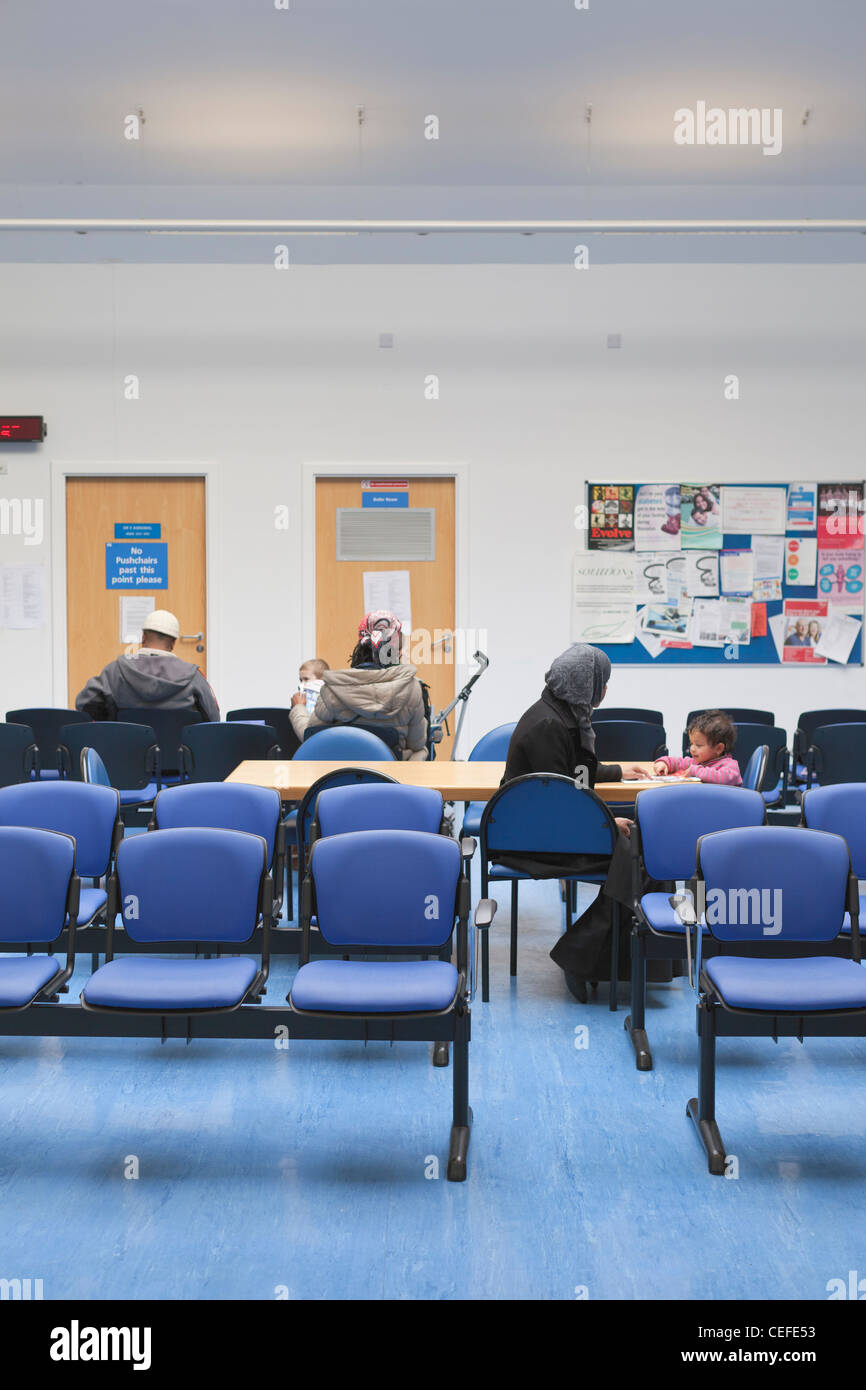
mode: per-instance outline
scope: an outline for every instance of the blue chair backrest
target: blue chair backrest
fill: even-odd
[[[239,708],[229,711],[226,715],[226,722],[257,720],[276,729],[278,743],[283,757],[290,758],[299,745],[299,740],[291,725],[289,707],[260,706]]]
[[[433,952],[448,942],[454,924],[457,886],[461,875],[461,855],[456,841],[444,836],[409,830],[370,830],[320,839],[313,845],[309,865],[315,892],[315,913],[320,933],[332,945],[377,946]]]
[[[329,836],[365,830],[396,830],[400,829],[439,833],[443,812],[443,798],[435,789],[395,784],[391,785],[359,784],[327,789],[319,794],[315,807],[315,816],[320,836]]]
[[[232,723],[205,722],[185,727],[182,735],[186,773],[189,781],[195,783],[223,781],[242,762],[248,760],[263,760],[276,755],[274,750],[279,751],[278,737],[273,726],[249,724],[237,721]]]
[[[847,844],[841,837],[814,830],[771,826],[758,829],[732,829],[704,836],[698,841],[698,864],[705,882],[706,898],[705,921],[715,938],[726,941],[811,942],[828,941],[837,936],[843,923],[850,861]]]
[[[9,710],[6,716],[7,722],[26,725],[31,728],[38,750],[40,765],[43,770],[52,770],[57,767],[61,730],[64,726],[78,722],[83,723],[91,723],[91,716],[80,711],[46,707],[35,707],[30,709]]]
[[[842,836],[848,844],[853,870],[859,879],[866,879],[866,783],[851,783],[815,787],[802,794],[802,811],[806,827]]]
[[[293,756],[297,760],[330,760],[351,759],[363,761],[393,761],[394,753],[380,737],[366,730],[344,726],[328,726],[315,731],[298,749]]]
[[[101,878],[108,872],[119,813],[119,793],[110,788],[60,780],[52,782],[36,782],[0,789],[0,826],[23,826],[61,833],[74,838],[76,872],[82,877]]]
[[[764,787],[769,760],[769,748],[765,743],[754,749],[742,771],[742,784],[744,788],[751,789],[761,793]]]
[[[102,758],[113,786],[131,790],[143,788],[153,781],[157,764],[157,739],[151,726],[113,721],[91,721],[63,726],[59,739],[66,775],[73,780],[81,780],[81,752],[86,747],[94,748]]]
[[[97,750],[86,747],[82,749],[80,761],[80,770],[81,778],[84,783],[111,788],[111,782],[105,765]]]
[[[638,794],[635,804],[635,818],[638,826],[643,859],[647,874],[653,879],[662,881],[690,879],[695,874],[697,841],[700,836],[727,829],[762,826],[765,819],[765,805],[758,791],[724,785],[684,783],[650,788]]]
[[[812,732],[809,755],[815,777],[822,786],[847,782],[866,782],[866,722],[837,724],[818,727]]]
[[[767,746],[769,754],[766,781],[775,784],[787,770],[787,731],[781,727],[749,722],[738,722],[736,726],[736,738],[733,754],[740,768],[741,776],[744,775],[746,766],[755,749],[763,745]]]
[[[213,828],[241,831],[257,835],[265,840],[268,847],[268,864],[273,860],[276,833],[281,814],[280,794],[274,789],[231,783],[217,782],[213,783],[188,783],[162,789],[154,801],[153,820],[157,830],[185,828]]]
[[[722,712],[727,713],[736,726],[741,723],[759,724],[773,726],[775,722],[775,716],[771,711],[744,707],[733,707],[725,706]],[[705,710],[689,711],[683,736],[683,753],[687,755],[689,748],[689,727],[696,716],[708,712]]]
[[[296,833],[299,867],[299,875],[303,872],[306,850],[318,798],[321,793],[330,788],[376,783],[385,783],[397,786],[396,779],[372,769],[359,769],[347,767],[326,774],[311,785],[298,805],[296,820]]]
[[[614,720],[621,720],[654,723],[664,726],[664,717],[662,711],[639,707],[615,707],[604,705],[592,711],[592,724]]]
[[[476,742],[468,756],[468,761],[502,761],[506,760],[511,737],[516,726],[516,722],[502,724],[489,731]]]
[[[128,837],[119,845],[116,862],[122,920],[127,934],[136,942],[245,942],[252,936],[259,918],[262,882],[267,866],[267,844],[261,837],[237,831],[209,828],[184,828]]]
[[[182,767],[181,749],[183,730],[187,727],[203,721],[199,712],[193,709],[174,709],[123,707],[118,709],[117,717],[120,721],[142,724],[153,728],[160,753],[160,766],[162,771],[177,771]]]
[[[610,855],[616,843],[618,831],[612,815],[593,791],[577,787],[570,778],[544,774],[531,774],[506,783],[486,805],[481,820],[481,852],[489,857],[493,852],[553,852]]]
[[[29,780],[31,771],[36,765],[37,752],[33,732],[29,727],[18,724],[0,724],[0,786],[8,786]]]
[[[626,762],[636,760],[652,760],[666,752],[666,737],[664,727],[654,722],[608,720],[600,723],[596,731],[596,755],[601,762]]]
[[[842,723],[853,723],[866,722],[866,708],[831,708],[803,711],[800,715],[797,722],[797,729],[805,738],[804,752],[811,740],[811,736],[817,728]]]
[[[9,943],[47,943],[57,939],[65,927],[70,881],[75,870],[75,842],[65,834],[40,829],[3,826],[0,831],[0,940]]]

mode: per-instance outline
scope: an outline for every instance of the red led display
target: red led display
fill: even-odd
[[[0,442],[41,442],[45,436],[44,417],[37,416],[0,415]]]

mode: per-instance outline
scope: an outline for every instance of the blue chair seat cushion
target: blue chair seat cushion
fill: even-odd
[[[230,1008],[240,1003],[258,973],[256,963],[247,957],[227,957],[209,960],[181,960],[135,956],[113,960],[100,967],[85,985],[82,995],[83,1002],[97,1007],[167,1011]]]
[[[604,884],[608,873],[593,873],[589,871],[567,873],[551,864],[548,872],[541,873],[541,869],[548,867],[540,864],[538,873],[531,873],[493,861],[489,864],[488,875],[489,881],[500,881],[561,879],[569,881]]]
[[[661,932],[684,934],[686,929],[670,902],[671,894],[666,892],[651,892],[643,896],[640,900],[640,905],[645,917],[654,930]],[[702,934],[706,934],[706,926],[702,924]]]
[[[476,837],[480,836],[481,820],[485,803],[476,801],[466,804],[462,825],[463,835]]]
[[[21,1008],[29,1004],[62,968],[61,964],[53,955],[42,955],[28,956],[0,955],[0,1008]]]
[[[454,1000],[458,985],[458,972],[452,963],[437,961],[386,962],[323,960],[308,963],[300,968],[292,986],[290,1000],[295,1009],[309,1012],[388,1013],[404,1013],[446,1010]]]
[[[854,961],[831,957],[815,957],[790,959],[717,956],[706,962],[705,972],[724,1003],[739,1009],[799,1013],[866,1008],[866,970]]]
[[[102,888],[82,887],[80,891],[80,901],[79,910],[75,924],[80,927],[84,926],[91,922],[96,915],[107,903],[107,892]]]
[[[120,789],[119,793],[121,805],[143,804],[152,801],[157,794],[158,788],[156,782],[151,782],[138,789]]]

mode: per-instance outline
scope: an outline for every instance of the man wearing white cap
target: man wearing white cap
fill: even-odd
[[[179,623],[175,615],[165,610],[155,610],[149,614],[143,625],[141,648],[133,655],[123,655],[108,664],[99,675],[91,678],[76,698],[75,708],[97,719],[115,719],[119,708],[150,706],[162,709],[187,709],[198,712],[205,721],[218,721],[220,717],[218,705],[210,686],[196,665],[182,660],[173,654],[173,647],[179,635]]]

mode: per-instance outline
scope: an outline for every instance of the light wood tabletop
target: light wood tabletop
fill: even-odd
[[[503,761],[380,761],[362,762],[295,760],[249,760],[241,763],[228,777],[226,781],[277,789],[285,802],[298,802],[312,784],[324,775],[348,766],[380,771],[404,784],[434,788],[448,801],[486,801],[498,790],[505,766]],[[625,781],[616,783],[597,783],[594,790],[604,802],[633,803],[639,791],[662,782]],[[638,764],[652,773],[652,762]]]

